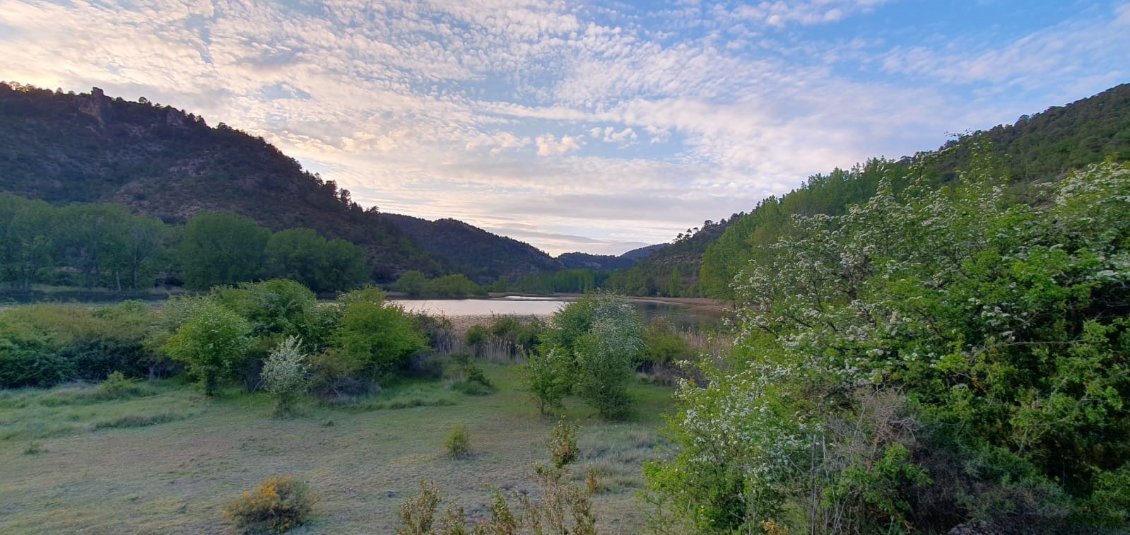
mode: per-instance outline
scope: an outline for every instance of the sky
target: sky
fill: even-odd
[[[361,205],[430,219],[452,217],[529,243],[554,255],[571,250],[613,255],[648,244],[669,242],[681,231],[752,209],[761,198],[794,190],[806,177],[880,156],[895,158],[938,147],[957,133],[990,127],[1089,96],[1130,80],[1130,2],[1050,0],[813,0],[746,2],[573,2],[538,0],[243,2],[182,0],[0,1],[0,79],[81,92],[95,86],[127,99],[148,98],[263,137],[326,179],[336,180]]]

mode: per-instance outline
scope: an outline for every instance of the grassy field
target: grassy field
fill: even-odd
[[[443,381],[406,383],[387,389],[358,408],[339,408],[305,405],[297,418],[273,419],[271,398],[232,390],[215,399],[205,399],[195,388],[175,382],[154,383],[127,399],[103,400],[92,386],[0,392],[0,533],[234,533],[220,513],[224,504],[268,477],[289,474],[308,482],[319,498],[315,522],[291,533],[393,533],[401,504],[416,492],[420,480],[431,480],[439,486],[447,503],[460,504],[471,518],[485,517],[492,490],[537,492],[530,476],[533,464],[549,460],[545,443],[554,421],[540,417],[528,394],[522,391],[520,371],[513,367],[487,366],[486,373],[500,389],[493,395],[474,397],[454,392]],[[601,472],[602,491],[592,499],[602,533],[639,533],[648,512],[636,494],[643,485],[641,463],[658,454],[657,430],[671,401],[671,389],[640,384],[632,389],[639,408],[633,422],[603,423],[580,405],[569,405],[566,415],[580,422],[581,461],[571,470],[579,483],[590,466]],[[443,444],[448,431],[461,422],[470,430],[473,455],[464,461],[447,458]]]

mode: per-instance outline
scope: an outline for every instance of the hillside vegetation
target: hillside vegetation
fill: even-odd
[[[685,236],[672,247],[637,264],[611,281],[618,288],[637,295],[703,295],[728,299],[736,297],[732,286],[735,277],[763,247],[792,232],[794,216],[839,215],[872,196],[884,176],[892,179],[896,188],[904,186],[898,180],[913,173],[935,186],[952,183],[960,170],[968,168],[978,147],[985,147],[995,167],[992,171],[1009,185],[1010,195],[1021,201],[1032,183],[1059,180],[1067,171],[1106,160],[1130,162],[1130,83],[1064,106],[1056,106],[1035,115],[1019,117],[1016,123],[963,135],[935,150],[894,161],[875,158],[848,170],[838,169],[809,177],[801,187],[785,195],[768,197],[748,213],[736,214],[722,222],[723,229],[705,225],[688,240]]]

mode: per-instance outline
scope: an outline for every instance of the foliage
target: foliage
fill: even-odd
[[[470,435],[465,425],[459,423],[450,431],[445,440],[445,447],[448,454],[452,457],[458,459],[467,458],[470,454]]]
[[[287,415],[293,410],[293,406],[298,397],[305,393],[310,383],[308,372],[307,355],[301,351],[301,340],[293,336],[288,336],[274,349],[264,363],[261,376],[267,391],[277,397],[276,413],[280,415]]]
[[[579,449],[577,443],[577,426],[561,419],[554,427],[551,432],[548,444],[548,448],[555,467],[559,469],[572,462],[579,456]]]
[[[531,368],[534,372],[531,386],[536,395],[541,391],[552,395],[545,400],[552,401],[556,379],[536,374],[569,372],[566,380],[577,395],[596,408],[602,417],[613,419],[623,417],[631,407],[626,388],[634,375],[635,366],[642,347],[642,329],[636,310],[621,297],[610,294],[590,294],[563,308],[554,315],[545,337],[545,345],[548,349],[544,362],[535,363],[531,359]],[[545,366],[558,358],[568,358],[567,366]]]
[[[250,219],[227,213],[199,213],[187,221],[179,252],[186,288],[205,290],[217,285],[229,285],[256,279],[262,271],[265,248],[271,233]]]
[[[1000,168],[985,149],[952,187],[936,189],[930,176],[913,175],[899,188],[882,179],[872,199],[837,216],[794,218],[790,235],[753,253],[754,260],[739,279],[739,335],[730,367],[708,372],[706,386],[684,383],[679,394],[682,410],[670,427],[679,449],[670,461],[648,467],[652,486],[675,510],[687,512],[702,531],[722,532],[767,521],[789,524],[781,513],[787,503],[806,504],[809,525],[792,527],[821,531],[894,529],[946,530],[964,521],[1055,530],[1068,523],[1125,525],[1103,513],[1090,517],[1096,492],[1106,492],[1130,456],[1130,376],[1124,365],[1130,345],[1130,321],[1126,320],[1130,266],[1130,169],[1116,163],[1093,166],[1072,174],[1052,188],[1033,190],[1033,204],[1013,203],[993,173]]]
[[[244,492],[241,497],[229,503],[224,509],[224,516],[234,524],[241,533],[283,533],[309,522],[317,498],[309,489],[306,483],[287,476],[269,478],[263,482],[252,492]]]
[[[401,525],[397,530],[397,535],[429,535],[433,533],[432,527],[435,522],[436,510],[440,502],[439,490],[433,483],[426,481],[420,481],[420,492],[412,499],[404,503],[401,507],[400,517]]]
[[[160,358],[144,343],[153,325],[154,319],[145,306],[135,302],[125,302],[116,306],[93,310],[88,308],[63,305],[33,305],[0,311],[0,387],[38,386],[45,387],[71,380],[101,381],[115,371],[131,377],[145,376]]]
[[[414,353],[424,348],[424,338],[417,329],[414,321],[399,307],[385,302],[383,293],[373,287],[348,292],[340,298],[341,316],[340,325],[335,333],[334,338],[344,357],[353,361],[364,373],[373,378],[392,371]]]
[[[530,355],[527,362],[528,375],[527,380],[528,387],[538,404],[539,412],[544,415],[561,408],[563,399],[570,389],[570,360],[566,354],[551,348],[547,350],[539,350]]]
[[[347,241],[339,239],[327,240],[310,228],[292,228],[275,233],[268,239],[265,250],[265,276],[292,279],[318,293],[349,290],[368,280],[368,269],[366,265],[365,250]]]
[[[642,335],[643,348],[642,353],[642,360],[644,364],[652,366],[659,365],[671,365],[677,362],[690,359],[695,355],[695,351],[685,337],[677,331],[670,321],[661,318],[651,321],[645,328]]]
[[[461,379],[452,385],[453,388],[469,395],[484,395],[489,394],[495,391],[496,387],[485,374],[484,371],[468,358],[458,360],[460,369]]]
[[[485,296],[486,292],[483,288],[469,279],[465,275],[459,274],[454,274],[432,279],[427,281],[424,288],[424,294],[430,296],[438,297],[459,298],[471,296]]]
[[[603,287],[611,275],[610,271],[586,269],[566,269],[564,270],[523,275],[514,280],[501,279],[492,287],[492,291],[529,293],[538,294],[569,293],[584,293],[591,292]],[[623,267],[630,267],[631,262],[627,262]]]
[[[164,350],[174,359],[186,364],[190,373],[198,377],[203,383],[206,395],[215,395],[220,381],[223,377],[232,373],[241,362],[250,346],[251,326],[247,321],[221,304],[208,300],[200,304],[187,319],[165,343]]]
[[[273,344],[276,338],[287,336],[318,339],[324,337],[319,331],[325,326],[317,325],[315,308],[319,306],[313,293],[301,284],[287,279],[276,278],[257,283],[241,283],[236,286],[219,286],[212,288],[211,295],[217,301],[238,314],[251,323],[251,332],[254,337],[268,339]]]
[[[849,170],[836,169],[829,173],[811,176],[801,187],[783,196],[766,198],[747,214],[734,214],[726,231],[707,247],[698,266],[703,294],[714,297],[734,298],[734,279],[750,261],[763,262],[772,242],[793,234],[793,217],[818,215],[841,216],[854,204],[866,202],[877,190],[882,179],[917,173],[931,189],[951,183],[979,158],[990,157],[995,163],[990,172],[999,179],[1008,179],[1008,193],[1025,197],[1041,181],[1058,180],[1067,170],[1108,160],[1130,161],[1130,137],[1126,133],[1127,115],[1130,111],[1130,86],[1124,84],[1100,94],[1063,107],[1052,107],[1042,113],[1023,116],[1012,125],[1003,125],[957,137],[935,151],[922,153],[897,161],[872,159]],[[633,271],[658,271],[657,257],[640,263]],[[636,289],[623,288],[630,294]]]
[[[396,282],[396,289],[412,297],[418,297],[422,295],[426,292],[427,284],[427,278],[425,274],[419,271],[413,270],[409,270],[402,274]]]

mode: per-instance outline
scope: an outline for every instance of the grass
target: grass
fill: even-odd
[[[454,391],[444,381],[398,383],[353,408],[334,408],[306,403],[295,419],[272,419],[273,401],[269,396],[228,391],[216,399],[206,399],[189,385],[161,381],[145,396],[90,402],[84,392],[95,387],[72,386],[44,391],[0,392],[0,465],[5,467],[0,484],[0,533],[231,533],[220,512],[226,503],[266,478],[290,473],[307,484],[320,498],[313,523],[291,533],[393,533],[401,504],[417,491],[420,480],[432,480],[449,503],[462,506],[472,519],[486,517],[493,490],[535,492],[537,487],[530,477],[534,463],[550,463],[546,442],[556,419],[542,418],[522,386],[520,373],[516,368],[487,365],[483,369],[498,391],[490,396],[470,396]],[[593,411],[569,399],[564,415],[579,422],[580,459],[570,467],[570,478],[583,487],[589,468],[599,477],[599,492],[593,499],[601,533],[639,533],[647,511],[636,495],[643,484],[641,462],[656,455],[659,414],[670,406],[671,389],[640,384],[632,391],[639,403],[634,421],[607,424],[596,419]],[[465,425],[472,438],[473,457],[451,460],[443,444],[447,434],[458,424]]]

